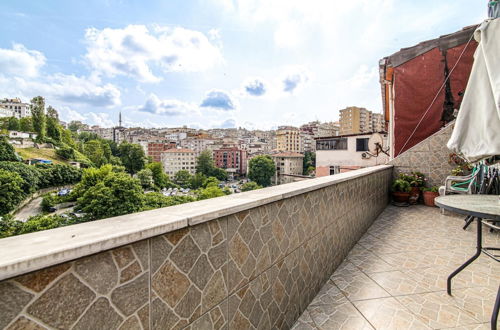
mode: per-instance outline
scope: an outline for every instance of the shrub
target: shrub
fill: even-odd
[[[0,161],[20,161],[20,157],[16,154],[14,147],[9,143],[6,137],[2,136],[0,136]]]
[[[23,199],[25,195],[22,189],[23,180],[19,174],[1,169],[0,170],[0,215],[6,214],[13,210]]]
[[[66,160],[74,160],[75,158],[75,150],[72,148],[68,146],[64,146],[66,147],[62,147],[56,150],[56,155]]]
[[[53,194],[48,194],[44,196],[41,203],[42,210],[45,212],[50,212],[50,209],[55,206],[58,202],[58,201],[57,197]]]
[[[36,167],[32,166],[19,162],[14,162],[0,161],[0,169],[2,169],[19,174],[23,180],[21,187],[25,194],[29,194],[39,189],[42,179],[42,174]]]
[[[241,191],[246,192],[244,191],[249,191],[253,190],[260,189],[263,187],[259,185],[255,182],[251,181],[242,185],[241,190]]]
[[[165,196],[160,193],[155,192],[151,193],[145,194],[145,198],[144,205],[145,203],[143,210],[148,210],[165,207],[186,203],[195,201],[195,198],[188,196]]]

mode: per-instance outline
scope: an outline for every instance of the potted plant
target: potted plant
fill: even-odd
[[[418,200],[420,197],[421,192],[421,188],[424,187],[425,180],[425,176],[423,173],[419,172],[412,172],[408,174],[404,173],[400,174],[400,179],[402,179],[406,181],[410,184],[411,187],[410,196],[409,200],[410,204],[417,204]]]
[[[408,203],[410,195],[411,187],[409,182],[403,179],[399,178],[392,183],[392,193],[393,201],[397,203]]]
[[[434,203],[435,198],[439,196],[439,188],[436,186],[434,186],[430,188],[423,188],[423,194],[424,204],[427,206],[435,206],[435,201]]]

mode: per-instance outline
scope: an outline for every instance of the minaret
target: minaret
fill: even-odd
[[[121,110],[119,113],[119,127],[122,127],[122,121]]]

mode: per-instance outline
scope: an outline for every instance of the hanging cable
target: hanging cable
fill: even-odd
[[[425,117],[439,96],[440,93],[443,89],[450,78],[453,72],[457,66],[468,47],[472,40],[474,36],[474,32],[473,32],[466,45],[460,55],[457,61],[451,70],[438,91],[435,96],[431,103],[422,116],[413,131],[407,139],[403,146],[400,150],[396,156],[396,157],[400,155],[408,143],[415,133]],[[479,23],[474,30],[478,28],[480,24]]]

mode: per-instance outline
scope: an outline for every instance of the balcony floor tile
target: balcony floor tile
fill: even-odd
[[[407,208],[388,206],[349,253],[346,259],[337,269],[293,327],[294,330],[326,329],[489,329],[489,321],[500,279],[500,264],[483,255],[453,279],[453,296],[446,294],[446,277],[475,252],[476,229],[474,223],[466,231],[462,230],[464,217],[442,212],[438,209],[418,205]],[[485,228],[483,232],[483,246],[500,246],[500,232],[491,233]]]

